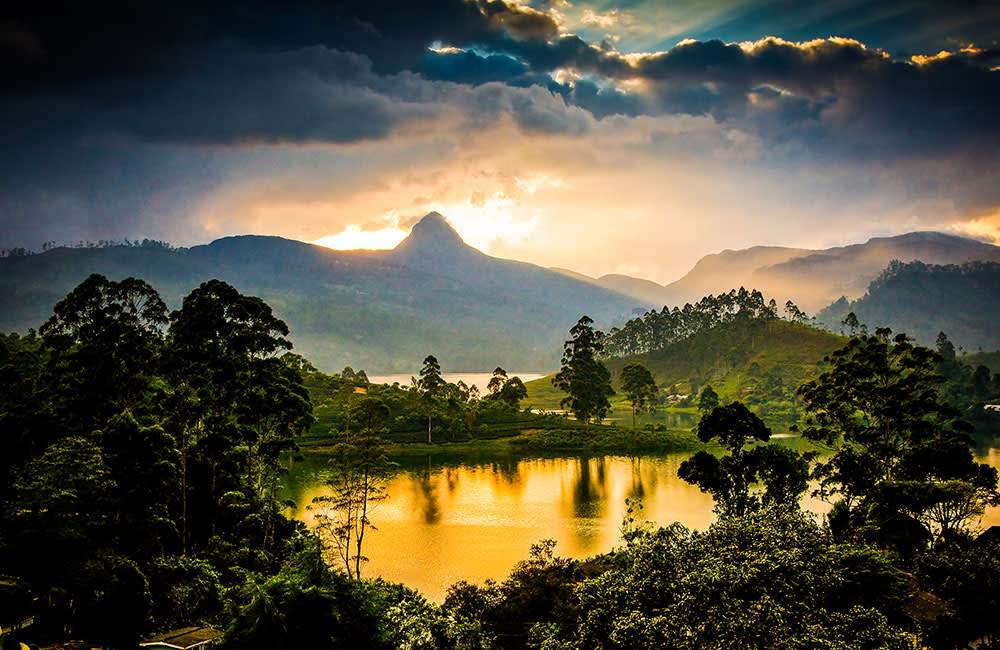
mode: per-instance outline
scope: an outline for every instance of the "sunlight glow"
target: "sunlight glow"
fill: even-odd
[[[362,231],[358,225],[349,225],[344,231],[335,235],[325,236],[315,240],[311,243],[337,250],[377,250],[392,249],[397,245],[407,236],[407,232],[394,227],[388,227],[373,231]]]
[[[501,190],[487,197],[471,195],[462,203],[436,204],[432,208],[444,215],[467,244],[488,253],[491,245],[499,239],[512,244],[524,241],[535,229],[538,217],[525,215],[519,201]]]
[[[1000,208],[992,213],[962,222],[954,223],[950,228],[958,233],[988,241],[995,245],[1000,244]]]

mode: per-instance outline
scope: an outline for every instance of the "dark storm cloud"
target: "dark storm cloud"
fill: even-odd
[[[873,13],[871,3],[755,3],[761,14],[775,20],[785,6],[794,29],[746,28],[752,12],[732,13],[720,23],[722,34],[736,33],[736,20],[753,39],[775,31],[804,41],[798,44],[771,38],[746,46],[709,39],[681,44],[661,53],[629,55],[560,30],[550,14],[497,0],[360,0],[323,2],[259,0],[183,7],[163,4],[18,3],[0,11],[0,218],[6,244],[20,244],[64,219],[96,237],[115,237],[138,212],[172,220],[200,196],[226,183],[225,151],[267,145],[385,141],[425,124],[455,134],[480,131],[507,119],[526,135],[563,134],[582,138],[592,132],[595,118],[676,115],[711,116],[721,132],[740,132],[760,141],[762,158],[803,161],[821,168],[827,158],[857,164],[940,157],[973,186],[970,196],[1000,200],[992,164],[1000,134],[993,112],[1000,101],[1000,73],[989,70],[1000,61],[995,43],[962,48],[978,14],[985,25],[996,25],[996,4],[963,3],[950,19],[936,3],[890,3]],[[914,61],[845,39],[808,40],[833,33],[855,34],[841,24],[889,30],[888,15],[926,31],[937,24],[954,55]],[[862,25],[862,6],[868,7],[869,27]]]
[[[426,78],[434,80],[444,80],[477,85],[492,81],[510,81],[524,78],[529,69],[527,64],[507,55],[497,54],[481,56],[472,51],[454,50],[456,51],[427,51],[416,70]]]
[[[11,3],[0,16],[0,79],[6,89],[35,88],[53,83],[83,81],[109,75],[136,74],[168,74],[187,65],[190,50],[217,41],[236,41],[254,49],[277,50],[319,45],[366,54],[380,73],[397,71],[415,66],[422,58],[428,44],[434,41],[487,44],[506,39],[548,39],[555,35],[557,27],[549,16],[531,9],[512,6],[498,0],[477,3],[461,0],[435,0],[417,3],[409,0],[360,0],[323,2],[259,0],[249,3],[225,1],[185,6],[155,2],[145,3]]]

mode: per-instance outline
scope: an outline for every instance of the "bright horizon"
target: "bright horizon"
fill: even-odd
[[[66,33],[45,17],[30,16],[0,55],[6,70],[0,182],[0,248],[39,248],[43,242],[149,237],[187,246],[241,233],[281,236],[344,250],[393,248],[421,216],[435,210],[445,215],[468,244],[494,256],[600,276],[616,272],[665,284],[682,276],[705,254],[762,245],[820,249],[926,229],[1000,242],[1000,169],[993,163],[1000,139],[995,107],[1000,97],[999,13],[983,6],[833,3],[777,7],[757,0],[688,5],[639,2],[539,0],[494,3],[489,10],[469,0],[448,0],[442,5],[413,5],[405,22],[369,3],[346,3],[351,19],[317,10],[308,25],[267,13],[241,18],[218,11],[191,29],[144,33],[156,20],[134,24],[125,15]],[[150,8],[166,25],[181,25],[167,5]],[[381,37],[373,40],[351,26],[370,25]]]

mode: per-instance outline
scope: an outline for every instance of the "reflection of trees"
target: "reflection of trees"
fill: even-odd
[[[627,498],[637,500],[642,503],[647,493],[647,491],[642,474],[641,456],[634,456],[630,458],[631,476],[631,485],[628,493]]]
[[[606,460],[602,458],[594,460],[587,458],[576,458],[577,470],[572,492],[573,516],[580,518],[593,518],[601,516],[600,510],[604,500],[607,490]]]
[[[457,489],[460,482],[461,471],[457,468],[453,467],[446,467],[444,472],[447,489],[449,494],[454,494],[455,490]]]
[[[437,487],[435,483],[432,479],[432,475],[429,469],[425,471],[418,472],[414,474],[414,479],[412,483],[415,489],[415,501],[423,517],[425,523],[432,524],[440,522],[441,513],[437,493]]]
[[[520,485],[522,481],[521,470],[521,463],[516,461],[507,461],[505,462],[493,462],[489,465],[494,484],[498,484],[502,483],[508,487],[512,487]]]

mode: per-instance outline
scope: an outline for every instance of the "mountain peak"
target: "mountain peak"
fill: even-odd
[[[418,221],[412,228],[409,235],[392,251],[398,258],[410,260],[416,257],[427,256],[434,258],[444,255],[448,256],[460,251],[472,250],[450,224],[444,216],[437,212],[430,212]]]
[[[410,233],[404,242],[412,240],[423,242],[449,243],[465,246],[464,242],[455,229],[450,225],[445,217],[436,211],[432,211],[420,219],[412,228]]]

